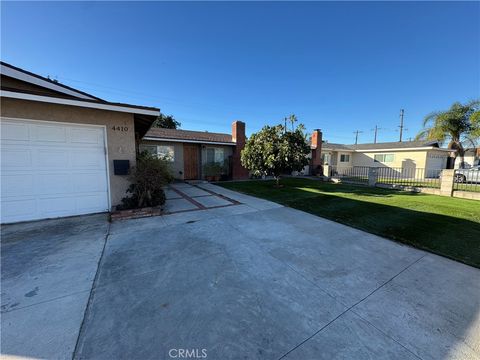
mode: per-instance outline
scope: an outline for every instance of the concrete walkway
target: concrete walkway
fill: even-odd
[[[182,350],[212,359],[378,359],[480,359],[480,270],[405,246],[305,213],[208,184],[193,187],[187,186],[180,192],[195,198],[202,197],[201,191],[233,203],[227,206],[212,205],[164,216],[115,222],[109,228],[101,216],[86,217],[5,227],[2,231],[2,353],[19,357],[101,359],[177,359]]]

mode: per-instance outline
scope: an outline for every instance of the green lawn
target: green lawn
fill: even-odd
[[[462,199],[384,189],[341,184],[326,183],[314,180],[287,178],[281,181],[284,187],[275,189],[273,181],[258,181],[228,182],[219,184],[223,187],[273,201],[379,235],[445,256],[480,268],[480,201]]]

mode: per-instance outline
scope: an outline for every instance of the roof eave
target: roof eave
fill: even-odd
[[[355,149],[352,151],[357,152],[376,152],[395,151],[422,151],[429,150],[450,151],[456,151],[454,150],[440,148],[432,146],[423,146],[425,147],[421,147],[401,148],[392,148],[372,149]]]
[[[104,100],[87,93],[57,82],[51,80],[42,76],[14,66],[10,64],[4,62],[0,62],[0,70],[1,75],[7,76],[22,81],[49,89],[55,91],[71,96],[77,97],[83,99],[102,101]]]
[[[236,146],[236,143],[232,142],[221,142],[204,140],[182,139],[171,138],[163,137],[158,137],[146,136],[142,138],[144,139],[143,140],[153,141],[166,142],[171,142],[188,143],[209,144],[217,145]]]
[[[136,114],[152,116],[160,116],[160,109],[154,108],[137,107],[125,104],[124,105],[105,102],[100,102],[92,100],[68,99],[42,95],[38,95],[20,92],[16,92],[3,90],[0,90],[0,95],[1,97],[17,99],[50,103],[88,108],[92,108],[97,109],[131,113]]]

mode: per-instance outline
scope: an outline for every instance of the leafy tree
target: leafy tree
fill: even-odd
[[[280,178],[281,174],[290,173],[293,171],[301,171],[309,162],[307,156],[310,152],[310,148],[305,134],[303,125],[299,125],[292,131],[286,131],[285,127],[281,125],[274,126],[265,126],[257,133],[252,134],[241,153],[241,161],[243,166],[251,171],[256,176],[272,175],[275,177],[277,186],[279,186]]]
[[[423,123],[424,129],[420,131],[416,138],[418,140],[437,140],[443,142],[448,141],[448,149],[456,150],[455,157],[459,156],[461,160],[460,168],[464,166],[464,144],[468,144],[475,147],[477,141],[480,136],[480,99],[463,104],[456,102],[449,109],[445,111],[434,112],[426,116]]]
[[[175,119],[172,115],[168,115],[160,114],[160,116],[156,119],[152,125],[152,127],[162,128],[175,129],[179,128],[182,124],[176,120]]]

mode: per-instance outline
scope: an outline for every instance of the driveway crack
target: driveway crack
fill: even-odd
[[[98,261],[95,276],[92,285],[82,321],[79,330],[74,350],[72,354],[72,360],[77,358],[78,353],[80,344],[80,340],[85,331],[85,325],[91,305],[93,301],[94,290],[95,290],[99,275],[100,267],[104,257],[107,242],[110,235],[111,224],[109,221],[107,230],[105,236],[104,242],[100,256]]]
[[[429,254],[424,254],[392,277],[367,295],[354,304],[349,307],[317,331],[307,338],[292,348],[279,358],[279,360],[284,358],[293,351],[298,348],[318,334],[339,318],[348,312],[368,298],[382,288],[392,281],[397,277],[428,255]],[[422,360],[420,357],[395,339],[381,331],[378,328],[374,327],[387,337],[393,341],[398,344],[418,359]],[[356,315],[358,315],[355,311],[351,311]],[[366,321],[366,320],[359,316],[363,320]],[[368,325],[371,323],[367,321]]]

